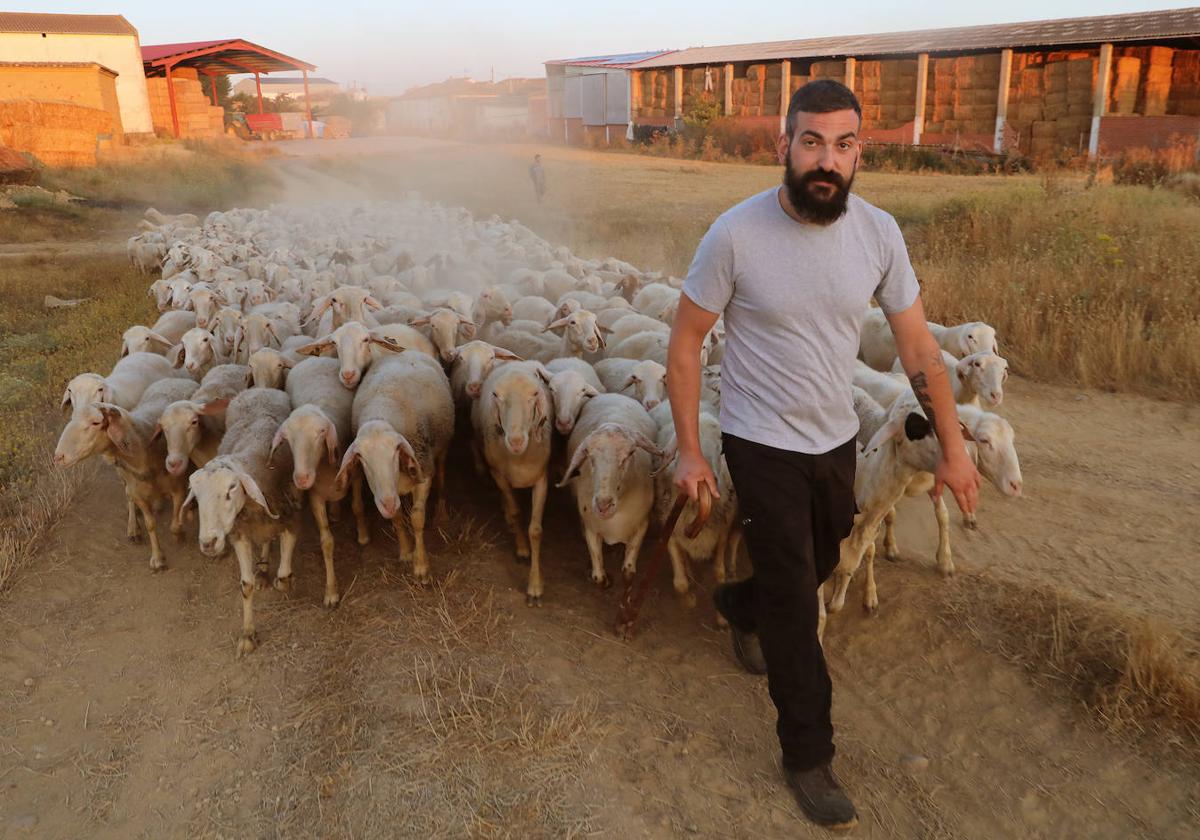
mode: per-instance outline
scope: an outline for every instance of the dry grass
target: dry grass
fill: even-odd
[[[1200,757],[1200,648],[1174,630],[1121,607],[1091,600],[1060,590],[1034,588],[974,573],[962,585],[945,588],[941,596],[948,616],[968,629],[983,646],[996,650],[1035,673],[1070,687],[1109,728],[1137,736],[1153,732],[1164,736],[1162,741],[1189,756]]]

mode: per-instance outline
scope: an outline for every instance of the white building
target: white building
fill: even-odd
[[[54,62],[94,62],[117,73],[115,85],[123,129],[126,134],[153,133],[153,125],[137,30],[121,15],[52,14],[0,12],[0,61],[15,63]]]

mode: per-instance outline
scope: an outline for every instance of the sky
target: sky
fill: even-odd
[[[1003,6],[944,0],[929,0],[919,5],[873,0],[852,0],[828,5],[759,3],[747,8],[724,0],[606,0],[590,3],[566,0],[529,0],[504,4],[474,0],[446,0],[385,6],[356,0],[318,2],[295,0],[285,4],[223,0],[197,0],[185,4],[143,0],[38,3],[16,0],[11,11],[122,14],[138,29],[142,45],[239,37],[317,65],[316,75],[364,88],[372,95],[398,95],[411,86],[464,75],[478,79],[543,76],[546,59],[811,37],[831,36],[1184,8],[1196,4],[1117,0],[1009,0]]]

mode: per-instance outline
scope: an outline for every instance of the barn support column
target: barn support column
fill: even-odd
[[[1093,111],[1088,148],[1088,157],[1090,161],[1094,161],[1098,154],[1099,147],[1101,119],[1106,114],[1110,85],[1113,45],[1109,43],[1105,43],[1100,46],[1099,63],[1094,90]]]
[[[308,79],[307,70],[302,68],[302,72],[305,100],[306,128],[306,135],[310,140],[314,137]]]
[[[206,72],[205,74],[208,78],[210,83],[211,105],[215,107],[219,104],[218,102],[215,78],[217,78],[211,73]]]
[[[724,65],[723,115],[728,116],[732,115],[732,88],[734,64],[728,63]]]
[[[676,131],[680,129],[683,116],[683,84],[684,72],[682,66],[675,66],[673,72],[673,106]]]
[[[847,57],[845,60],[845,72],[844,83],[853,93],[854,89],[854,83],[856,71],[856,57]]]
[[[168,91],[168,96],[172,120],[173,136],[178,140],[181,136],[177,105],[173,80],[172,71],[173,65],[169,63],[166,67],[166,76]]]
[[[997,112],[993,144],[993,151],[998,154],[1003,151],[1004,131],[1007,118],[1007,114],[1011,80],[1012,58],[1012,48],[1006,48],[1001,51],[1000,71],[998,85]]]
[[[259,112],[260,115],[264,113],[264,106],[260,74],[257,70],[254,74],[255,80]]]
[[[927,97],[929,53],[920,53],[917,58],[915,104],[913,130],[912,145],[920,144],[923,131]]]
[[[787,112],[790,104],[791,74],[791,64],[790,60],[785,59],[781,61],[781,86],[780,109],[780,134],[786,133],[787,127]]]

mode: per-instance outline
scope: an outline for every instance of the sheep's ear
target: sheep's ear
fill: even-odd
[[[598,396],[600,392],[594,387],[590,385],[585,385],[582,391],[583,394],[588,397],[593,397]]]
[[[546,326],[543,330],[543,332],[553,331],[559,329],[565,328],[569,321],[569,314],[568,316],[562,317]]]
[[[402,436],[398,440],[396,451],[399,468],[405,471],[414,481],[422,484],[425,480],[423,472],[410,443]]]
[[[279,519],[278,515],[271,511],[261,490],[252,477],[244,473],[239,473],[239,479],[246,494],[263,508],[267,515],[273,519]]]
[[[182,505],[181,506],[181,510],[185,509],[192,503],[196,500],[195,492],[193,488],[192,489],[189,483],[189,491]]]
[[[181,343],[172,349],[167,356],[174,368],[178,368],[182,367],[186,351],[184,345]]]
[[[285,424],[281,424],[274,435],[269,449],[267,461],[268,466],[273,469],[273,462],[274,456],[278,448],[283,442],[285,438]]]
[[[285,356],[281,356],[281,362],[282,366],[286,369],[293,369],[296,363],[293,359]]]
[[[523,358],[508,350],[503,348],[494,348],[494,355],[497,360],[512,361],[523,361]]]
[[[129,355],[129,347],[128,342],[124,341],[123,340],[120,355],[120,357],[123,358]]]
[[[537,375],[545,384],[549,384],[552,378],[552,374],[541,362],[537,362],[534,370]]]
[[[460,316],[459,323],[459,332],[467,339],[473,339],[477,331],[477,326],[475,322],[469,319]]]
[[[631,432],[631,439],[635,445],[656,457],[664,457],[664,452],[656,444],[644,435],[639,432]]]
[[[150,332],[148,335],[149,340],[160,344],[168,349],[173,346],[173,342],[169,339],[155,332]]]
[[[363,299],[363,304],[366,309],[379,310],[383,308],[382,304],[374,297],[369,295]]]
[[[329,466],[338,466],[338,438],[336,429],[331,422],[326,427],[324,438],[327,451]]]
[[[605,335],[610,335],[615,331],[610,327],[597,324],[598,331]]]
[[[425,326],[430,323],[430,316],[424,316],[409,321],[407,326],[416,327]]]
[[[655,477],[665,470],[675,461],[677,454],[677,440],[672,440],[671,444],[662,453],[659,465],[651,472],[651,476]]]
[[[322,340],[295,348],[298,353],[309,356],[320,356],[323,350],[332,345],[332,341]]]
[[[134,443],[128,423],[123,416],[120,408],[114,405],[105,403],[98,403],[97,406],[100,410],[105,421],[104,427],[109,438],[123,453],[131,453],[134,448]]]
[[[390,337],[371,334],[369,339],[372,343],[394,352],[401,352],[406,349],[404,346]]]
[[[247,370],[245,376],[245,387],[248,388],[254,387],[253,372],[252,368],[247,367]]]
[[[156,422],[153,433],[150,439],[150,442],[153,443],[162,435],[162,427],[160,422]]]
[[[623,391],[629,387],[637,384],[640,380],[636,374],[630,374],[624,383],[620,387],[617,391]]]
[[[971,442],[975,442],[975,439],[966,425],[960,421],[959,425],[961,433],[965,441]]]
[[[555,486],[559,488],[565,487],[568,483],[578,476],[582,465],[587,456],[587,448],[586,444],[581,444],[576,450],[563,477]]]
[[[354,440],[343,455],[339,469],[335,477],[335,483],[339,490],[345,488],[358,457],[357,442]]]
[[[63,393],[60,408],[64,415],[69,415],[71,407],[71,394],[68,388]]]
[[[597,327],[595,330],[595,335],[598,341],[599,347],[602,350],[606,348],[606,342],[604,333]]]
[[[880,447],[884,443],[897,435],[901,430],[903,423],[903,418],[895,417],[890,419],[878,430],[865,447],[865,452],[868,454]]]
[[[201,405],[197,412],[198,414],[206,416],[214,416],[223,413],[227,408],[230,401],[229,397],[223,397],[211,400]]]

